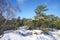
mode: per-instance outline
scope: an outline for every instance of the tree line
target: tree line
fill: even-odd
[[[21,26],[27,26],[28,29],[34,29],[47,28],[53,28],[60,29],[60,18],[59,17],[52,14],[48,15],[45,15],[47,14],[43,12],[47,11],[47,9],[45,5],[39,5],[35,10],[36,15],[35,15],[33,20],[32,18],[30,19],[25,18],[21,19],[20,17],[16,18],[12,18],[11,20],[7,20],[7,21],[4,26],[3,29],[7,30],[11,29],[15,29]],[[6,19],[5,20],[2,20],[0,23],[0,25],[3,24]],[[3,27],[0,27],[0,31],[1,29]],[[4,17],[2,17],[3,19],[4,19]]]
[[[32,19],[23,18],[21,19],[20,17],[16,18],[14,18],[14,15],[15,11],[19,10],[18,11],[20,10],[18,9],[19,7],[14,6],[13,8],[10,3],[5,1],[6,0],[0,0],[0,33],[2,33],[7,30],[16,30],[18,27],[23,26],[27,26],[27,29],[34,29],[47,28],[51,28],[60,29],[60,17],[56,16],[52,14],[48,15],[44,12],[49,10],[48,9],[47,6],[43,5],[38,5],[36,9],[35,8],[35,13],[36,15],[32,18],[34,19],[30,18]],[[7,11],[6,16],[2,15],[5,14],[5,11],[6,13]],[[13,10],[14,10],[14,11],[13,12]],[[5,17],[6,17],[6,18],[5,19]]]

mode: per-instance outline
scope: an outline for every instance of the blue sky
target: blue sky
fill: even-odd
[[[38,5],[40,5],[45,4],[49,10],[45,12],[47,13],[45,14],[53,14],[60,17],[60,0],[17,0],[19,6],[21,10],[21,12],[16,12],[19,14],[16,14],[16,17],[21,16],[19,17],[26,18],[33,18],[31,17],[35,16],[35,12],[34,11]]]

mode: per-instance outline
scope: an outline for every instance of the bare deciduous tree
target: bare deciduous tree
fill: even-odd
[[[5,22],[2,25],[5,25],[6,22],[7,22],[7,20],[11,19],[12,18],[14,17],[14,14],[17,10],[19,10],[19,7],[18,6],[16,6],[17,3],[16,4],[14,4],[14,7],[12,7],[11,2],[13,1],[11,0],[11,2],[9,2],[9,0],[0,0],[0,21],[2,21],[5,20]],[[6,20],[4,19],[5,16]],[[17,1],[15,0],[17,2]],[[2,23],[0,22],[0,23]],[[5,14],[6,14],[6,15]],[[0,24],[1,25],[1,24]]]

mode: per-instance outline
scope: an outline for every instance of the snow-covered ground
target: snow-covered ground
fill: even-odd
[[[3,37],[0,38],[0,40],[60,40],[60,30],[51,32],[50,30],[49,35],[48,34],[40,33],[43,31],[39,30],[26,30],[22,29],[24,30],[16,30],[12,32],[11,31],[9,32],[8,30],[7,34],[5,30],[5,32],[3,36]],[[35,34],[36,32],[37,34],[38,35]]]

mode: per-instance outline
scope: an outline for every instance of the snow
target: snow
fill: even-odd
[[[26,37],[13,33],[7,33],[9,34],[4,34],[4,36],[0,39],[3,40],[54,40],[52,38],[44,35],[43,34],[41,35],[30,36],[26,36]]]
[[[42,31],[41,30],[15,30],[14,32],[7,32],[7,33],[4,33],[3,37],[0,38],[0,40],[60,40],[60,30],[52,32],[50,30],[49,35],[48,34],[44,34],[44,33],[41,34]],[[37,35],[35,34],[35,35],[33,35],[34,34],[34,32],[38,33]],[[40,33],[40,34],[39,34]]]

